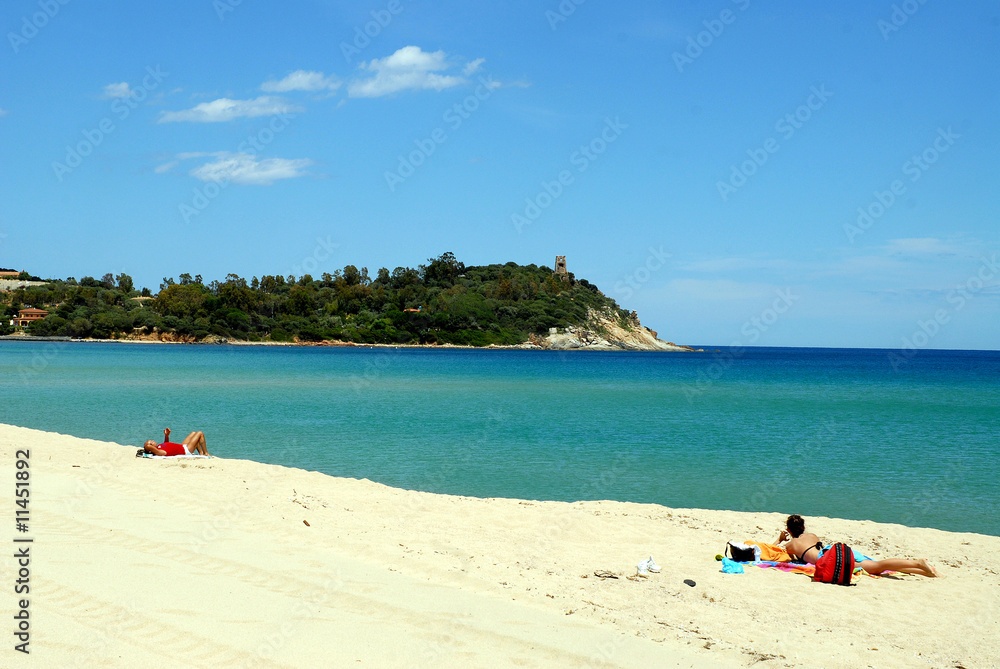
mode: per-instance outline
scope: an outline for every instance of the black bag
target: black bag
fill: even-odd
[[[752,546],[741,545],[736,542],[731,541],[727,543],[726,552],[731,559],[737,562],[752,562],[756,561],[756,555]]]

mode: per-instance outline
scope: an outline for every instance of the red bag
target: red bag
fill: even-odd
[[[844,585],[850,585],[855,563],[853,552],[848,546],[842,543],[835,543],[831,548],[824,552],[822,556],[817,560],[815,569],[814,580],[822,582]]]

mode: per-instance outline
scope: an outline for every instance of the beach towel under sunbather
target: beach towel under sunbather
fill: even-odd
[[[815,573],[815,565],[811,564],[796,562],[762,561],[757,561],[749,564],[763,568],[771,568],[786,572],[804,574],[812,577]],[[856,565],[865,560],[873,560],[871,558],[854,551],[855,563]],[[878,575],[870,574],[861,567],[855,566],[854,574],[861,573],[879,579]],[[822,549],[820,555],[831,547],[828,546]],[[898,572],[882,572],[893,574]]]
[[[790,573],[799,573],[807,575],[811,577],[815,572],[815,565],[791,562],[763,561],[750,563],[751,565],[763,568],[771,568]]]
[[[783,562],[789,562],[793,559],[782,546],[751,541],[746,541],[745,544],[756,546],[760,548],[760,560],[766,561]]]

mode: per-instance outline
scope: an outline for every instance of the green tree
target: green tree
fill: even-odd
[[[85,318],[79,317],[74,319],[69,323],[67,325],[67,334],[72,337],[79,338],[85,338],[90,336],[93,329],[90,321]]]
[[[359,285],[361,282],[361,273],[355,265],[348,265],[344,268],[342,276],[345,283],[349,286]]]
[[[117,276],[116,279],[118,290],[126,294],[131,293],[134,289],[133,278],[127,274],[122,273]]]
[[[217,296],[224,307],[232,308],[248,313],[254,310],[258,302],[257,293],[249,287],[244,279],[234,274],[228,274],[225,282],[217,286]]]
[[[153,302],[154,308],[157,312],[166,316],[186,317],[193,316],[201,309],[207,294],[203,286],[192,282],[185,285],[174,284],[161,291]]]
[[[316,305],[311,291],[307,288],[300,286],[296,286],[291,289],[285,305],[285,311],[290,314],[300,316],[307,316],[312,314],[316,310]]]
[[[544,334],[549,327],[584,323],[589,308],[620,315],[631,328],[627,313],[589,282],[559,279],[550,268],[512,263],[465,267],[452,253],[445,253],[417,268],[379,269],[373,282],[366,268],[349,265],[317,281],[307,274],[300,278],[265,275],[249,283],[233,273],[206,286],[199,275],[181,274],[178,282],[165,277],[156,298],[145,303],[129,299],[136,287],[127,273],[99,281],[86,275],[80,282],[52,280],[48,285],[19,288],[0,301],[8,315],[22,305],[48,309],[49,317],[30,326],[33,334],[116,337],[133,331],[149,332],[155,329],[201,338],[209,333],[249,340],[276,340],[336,338],[359,342],[447,342],[477,345],[522,343],[530,333]],[[142,295],[153,296],[146,288]]]
[[[458,276],[464,273],[465,269],[465,265],[458,260],[452,252],[447,252],[436,258],[428,259],[429,265],[421,267],[423,280],[429,285],[447,287],[453,285]]]

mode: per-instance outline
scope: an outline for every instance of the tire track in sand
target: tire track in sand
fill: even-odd
[[[76,622],[95,631],[96,645],[88,645],[83,653],[77,655],[72,666],[86,668],[103,664],[115,651],[113,646],[123,643],[141,648],[156,656],[177,661],[181,664],[210,667],[229,666],[244,666],[253,660],[252,654],[204,636],[155,619],[139,610],[86,594],[44,578],[35,578],[36,606],[70,617]],[[268,666],[285,667],[291,666],[271,661]]]
[[[237,580],[255,589],[261,589],[311,605],[311,609],[328,607],[368,619],[380,625],[387,619],[419,631],[429,648],[446,646],[449,655],[471,650],[483,644],[508,649],[515,655],[530,648],[531,658],[541,663],[548,661],[563,663],[571,659],[584,666],[611,667],[615,664],[578,649],[570,656],[565,648],[548,647],[538,641],[500,633],[464,622],[452,614],[402,607],[384,599],[348,591],[346,582],[339,570],[336,577],[328,579],[317,597],[317,583],[276,571],[181,548],[176,545],[148,539],[120,530],[110,534],[106,528],[56,514],[46,519],[46,529],[53,532],[64,532],[78,540],[91,540],[96,544],[134,551],[153,556],[159,560],[177,563],[212,574],[223,575]],[[187,646],[181,642],[188,633],[175,629],[167,633],[166,640],[182,651]],[[306,610],[306,617],[315,617],[320,614]],[[253,661],[244,653],[242,662]]]

